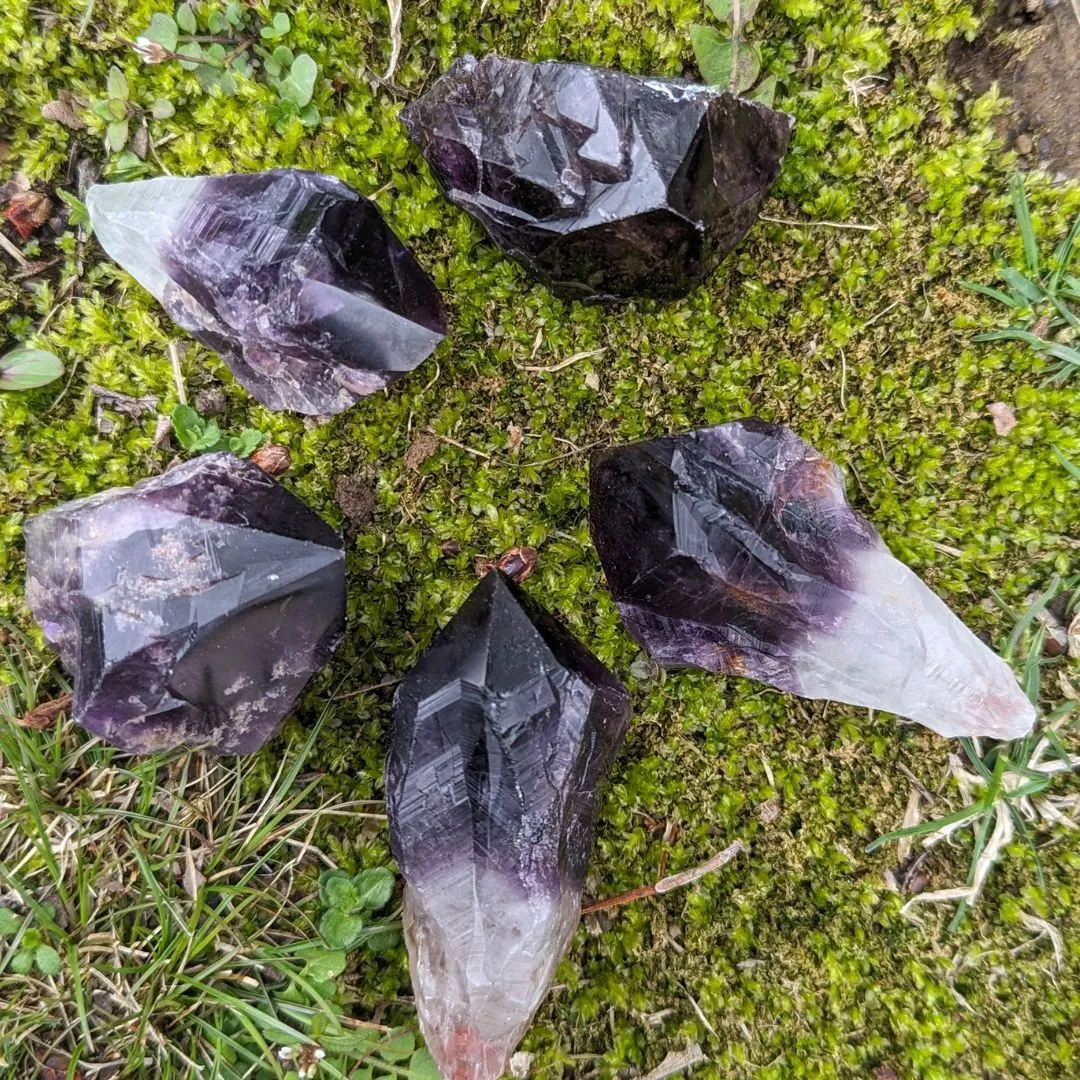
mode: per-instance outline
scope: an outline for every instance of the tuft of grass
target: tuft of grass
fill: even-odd
[[[886,833],[867,846],[868,853],[896,841],[919,838],[925,850],[952,839],[962,830],[972,828],[974,837],[964,886],[921,893],[908,902],[906,910],[919,903],[954,903],[957,907],[948,929],[957,932],[980,897],[989,874],[1017,834],[1031,851],[1040,887],[1045,889],[1045,877],[1039,852],[1034,843],[1034,831],[1042,825],[1080,828],[1080,795],[1058,793],[1052,788],[1059,775],[1080,768],[1080,757],[1067,749],[1066,741],[1080,715],[1080,700],[1073,698],[1057,706],[1043,716],[1033,732],[1023,738],[984,749],[980,739],[962,738],[958,741],[975,773],[967,771],[956,756],[950,758],[949,775],[958,787],[963,805],[954,811]],[[1036,709],[1040,705],[1043,669],[1053,661],[1043,657],[1047,633],[1045,620],[1048,606],[1062,592],[1066,593],[1065,614],[1072,615],[1080,602],[1080,576],[1066,581],[1056,576],[1046,590],[1034,598],[1020,617],[996,596],[1005,611],[1017,620],[1002,650],[1003,659],[1013,660],[1022,641],[1026,641],[1021,678],[1025,692]]]
[[[1080,317],[1071,305],[1080,302],[1080,277],[1069,272],[1080,231],[1079,213],[1045,267],[1042,263],[1023,174],[1017,171],[1012,180],[1011,199],[1022,242],[1026,272],[1007,264],[998,271],[1008,291],[968,281],[961,282],[966,288],[1003,304],[1011,313],[1012,324],[1007,328],[976,334],[973,341],[1017,341],[1029,345],[1037,354],[1052,362],[1047,382],[1059,383],[1080,372]]]
[[[348,954],[320,943],[317,925],[318,872],[337,869],[314,841],[328,820],[382,819],[365,805],[320,795],[321,776],[309,772],[310,755],[324,728],[321,718],[301,741],[291,741],[268,780],[259,757],[222,760],[200,752],[132,758],[87,736],[61,716],[48,731],[33,731],[14,722],[39,704],[43,687],[57,682],[15,627],[6,628],[0,666],[10,676],[0,701],[0,907],[8,933],[0,935],[0,1069],[23,1077],[54,1052],[66,1053],[87,1075],[113,1064],[122,1076],[288,1077],[294,1061],[322,1050],[321,1071],[338,1078],[370,1056],[384,1071],[411,1076],[413,1051],[401,1052],[412,1033],[345,1017],[342,981]],[[381,897],[389,898],[390,872],[380,869]],[[427,1060],[420,1056],[413,1071],[423,1073]]]

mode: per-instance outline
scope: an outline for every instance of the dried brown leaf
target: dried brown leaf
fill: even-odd
[[[40,704],[15,722],[18,726],[38,730],[43,730],[51,726],[59,715],[68,711],[72,701],[72,696],[68,693],[54,700]]]
[[[5,217],[15,230],[21,240],[26,241],[51,217],[53,206],[52,202],[46,195],[33,191],[17,192],[10,198],[5,213]]]
[[[55,121],[72,130],[76,131],[86,129],[86,124],[81,115],[82,102],[68,90],[61,90],[56,100],[51,101],[42,106],[41,111],[42,116],[46,119]]]

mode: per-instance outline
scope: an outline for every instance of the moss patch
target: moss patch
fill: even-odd
[[[333,493],[340,475],[372,479],[374,517],[350,532],[350,637],[300,713],[309,719],[344,674],[348,691],[401,674],[474,584],[473,560],[521,544],[539,548],[539,567],[527,586],[624,678],[636,654],[607,595],[586,527],[586,447],[755,414],[790,426],[846,468],[852,502],[880,528],[888,544],[980,632],[1001,636],[1007,620],[984,602],[994,586],[1013,604],[1077,562],[1078,489],[1050,448],[1080,461],[1080,383],[1048,389],[1030,352],[970,342],[997,314],[959,286],[960,277],[988,280],[995,245],[1018,257],[1005,180],[1014,162],[994,141],[989,121],[1007,105],[991,93],[962,108],[944,77],[946,41],[977,28],[972,7],[956,0],[906,0],[873,8],[853,0],[773,0],[758,21],[766,72],[779,77],[778,105],[797,116],[794,141],[767,217],[875,225],[872,231],[762,221],[707,285],[679,304],[634,303],[615,312],[559,302],[485,242],[477,225],[442,199],[396,117],[403,97],[374,83],[389,57],[387,12],[378,0],[309,3],[295,11],[289,45],[318,59],[320,129],[276,131],[266,114],[272,93],[245,81],[236,100],[205,96],[178,66],[145,67],[124,43],[143,30],[155,3],[99,0],[80,39],[84,0],[61,0],[53,26],[26,0],[13,0],[0,14],[0,114],[10,148],[0,180],[21,169],[37,182],[64,186],[73,143],[100,157],[101,131],[74,135],[39,112],[62,89],[98,98],[111,63],[122,66],[139,101],[170,96],[177,115],[151,124],[161,165],[178,174],[290,165],[329,171],[375,199],[448,296],[453,332],[431,361],[390,391],[319,427],[256,406],[213,355],[190,341],[183,367],[189,393],[223,383],[230,431],[255,426],[290,448],[294,465],[284,482],[332,521],[343,521]],[[697,887],[617,913],[595,934],[584,928],[525,1044],[538,1075],[605,1076],[647,1069],[691,1038],[712,1058],[702,1076],[863,1077],[887,1063],[903,1078],[1060,1077],[1077,1068],[1080,967],[1072,894],[1080,884],[1080,841],[1065,835],[1046,854],[1047,892],[1036,890],[1032,855],[1018,845],[963,933],[948,937],[933,910],[921,929],[903,919],[881,876],[895,853],[862,854],[867,841],[900,823],[912,773],[935,789],[951,745],[890,718],[793,700],[753,684],[685,672],[635,683],[636,719],[607,802],[590,887],[601,896],[656,879],[665,853],[670,871],[695,864],[737,836],[751,852]],[[48,319],[41,340],[68,363],[69,385],[0,399],[0,614],[23,622],[21,526],[28,513],[165,468],[172,452],[152,448],[153,422],[122,421],[108,440],[96,434],[89,384],[177,403],[166,348],[178,335],[158,306],[119,269],[67,235],[52,279],[0,283],[0,320],[11,343]],[[695,0],[441,1],[405,5],[403,60],[395,81],[410,94],[464,50],[585,60],[658,75],[692,73],[688,26],[703,15]],[[344,699],[317,756],[331,784],[360,798],[379,794],[389,690]],[[1080,192],[1030,182],[1036,226],[1048,247],[1080,207]],[[1065,968],[1052,975],[1048,948],[1009,955],[1030,937],[1018,918],[1026,910],[1048,917],[1065,932]],[[368,1004],[409,989],[400,954],[362,969]],[[384,834],[338,835],[334,851],[351,866],[385,858]],[[440,435],[439,449],[414,470],[402,460],[419,429]],[[1016,407],[1019,426],[997,438],[985,406],[1000,399]],[[960,882],[963,855],[932,863],[934,888]],[[753,808],[777,794],[780,819],[761,826]],[[552,374],[523,371],[585,352],[591,356]]]

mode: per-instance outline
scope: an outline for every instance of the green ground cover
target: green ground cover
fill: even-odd
[[[349,637],[280,740],[244,769],[247,794],[267,788],[282,754],[294,755],[317,716],[326,717],[303,768],[320,773],[319,798],[378,799],[390,689],[341,696],[401,675],[475,582],[473,559],[529,543],[541,553],[528,587],[635,690],[635,721],[607,797],[588,892],[606,896],[695,864],[738,837],[750,851],[691,889],[629,907],[583,927],[523,1048],[535,1054],[533,1076],[606,1077],[644,1072],[692,1039],[709,1055],[702,1077],[868,1077],[887,1065],[901,1078],[1054,1078],[1080,1074],[1080,957],[1074,896],[1080,885],[1080,838],[1065,829],[1040,834],[1043,888],[1030,846],[1013,843],[970,920],[950,935],[950,910],[924,906],[913,924],[882,875],[897,862],[895,847],[865,854],[867,843],[901,823],[914,776],[950,808],[960,800],[942,781],[955,745],[885,716],[795,700],[752,683],[690,672],[635,678],[636,647],[622,629],[587,535],[587,447],[753,414],[789,425],[846,469],[852,502],[973,628],[1002,641],[1013,623],[990,599],[992,588],[1018,610],[1056,574],[1076,573],[1080,485],[1053,451],[1080,463],[1080,380],[1044,386],[1045,364],[1017,343],[972,344],[972,334],[1001,323],[1000,307],[962,288],[961,279],[992,282],[995,247],[1023,265],[1008,194],[1014,159],[995,142],[989,121],[1008,104],[993,95],[961,102],[945,71],[947,40],[977,31],[979,13],[958,0],[765,0],[755,33],[780,106],[797,117],[791,153],[761,222],[711,281],[679,304],[632,303],[616,312],[557,301],[485,242],[477,225],[442,199],[396,117],[403,101],[464,50],[595,62],[658,75],[692,73],[689,25],[704,18],[696,0],[447,0],[406,4],[395,87],[377,84],[390,56],[388,13],[376,0],[308,3],[293,10],[288,44],[319,62],[317,128],[279,121],[273,90],[242,79],[235,98],[208,95],[177,65],[144,66],[130,47],[159,3],[60,0],[50,9],[15,0],[0,10],[0,181],[21,170],[39,184],[65,186],[74,143],[103,159],[104,120],[77,134],[39,113],[61,90],[101,99],[111,64],[124,69],[135,101],[169,97],[176,115],[153,122],[148,174],[300,167],[327,170],[373,197],[446,294],[454,329],[432,360],[397,386],[321,426],[262,409],[237,387],[214,356],[190,341],[182,366],[188,393],[223,384],[229,431],[258,427],[293,453],[287,485],[338,525],[337,478],[361,475],[375,486],[373,518],[349,527]],[[22,522],[34,511],[163,469],[176,450],[153,448],[153,418],[98,435],[90,384],[178,403],[167,347],[178,336],[158,305],[73,230],[60,241],[62,264],[30,283],[0,275],[3,348],[33,337],[65,360],[67,383],[0,397],[0,617],[30,630],[22,599]],[[63,929],[65,972],[38,995],[59,997],[56,1015],[19,1012],[24,980],[0,971],[0,1050],[31,1014],[41,1032],[4,1059],[15,1075],[79,1013],[80,978],[94,959],[75,926]],[[411,1023],[403,948],[358,956],[350,977],[354,1016]],[[387,862],[386,832],[378,819],[329,818],[319,826],[322,848],[350,871]],[[41,774],[26,781],[46,808],[59,800],[60,756],[48,732],[0,745],[0,764]],[[1080,191],[1028,178],[1035,230],[1048,251],[1080,208]],[[971,834],[926,862],[935,889],[964,882]],[[0,832],[27,828],[24,791],[0,808]],[[999,438],[985,409],[997,400],[1015,407],[1018,427]],[[441,436],[435,452],[414,468],[405,453],[423,429]],[[1059,965],[1049,936],[1032,944],[1031,915],[1049,921],[1065,938]],[[1045,705],[1060,701],[1063,661],[1044,675]],[[775,796],[781,813],[766,825],[756,807]],[[187,1052],[179,1023],[162,1034]],[[201,999],[211,1024],[218,999]]]

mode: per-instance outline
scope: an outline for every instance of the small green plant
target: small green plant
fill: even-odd
[[[41,976],[56,977],[61,973],[61,960],[58,951],[46,942],[41,931],[28,923],[30,919],[22,919],[9,908],[0,908],[0,941],[9,938],[14,938],[13,950],[6,962],[6,968],[16,975],[29,975],[35,968]]]
[[[372,916],[388,904],[393,892],[394,876],[387,868],[377,867],[364,870],[354,876],[340,869],[322,872],[319,879],[319,897],[324,910],[320,922],[320,934],[331,949],[348,951],[363,945],[376,951],[393,945],[397,939],[397,923],[385,919],[372,921]]]
[[[59,378],[64,372],[63,364],[53,353],[42,349],[21,346],[0,357],[0,391],[11,391],[33,389],[49,384]]]
[[[293,26],[287,13],[255,7],[233,0],[221,7],[198,6],[182,2],[172,14],[156,12],[149,25],[134,45],[146,63],[178,62],[184,69],[193,72],[200,87],[207,92],[216,89],[229,97],[237,92],[239,78],[255,78],[261,69],[264,83],[276,91],[277,100],[270,108],[271,119],[280,132],[295,118],[306,128],[315,128],[321,119],[313,99],[319,68],[307,53],[296,54],[282,42]]]
[[[1080,700],[1070,699],[1044,716],[1029,736],[983,749],[978,739],[960,738],[960,744],[974,773],[955,762],[950,772],[960,790],[964,805],[953,812],[881,835],[867,847],[868,852],[904,838],[919,838],[927,850],[969,827],[975,832],[965,885],[918,895],[909,904],[924,902],[956,903],[956,910],[948,928],[955,932],[978,901],[990,872],[1005,853],[1006,846],[1018,835],[1032,850],[1040,885],[1044,885],[1041,861],[1032,835],[1041,821],[1058,821],[1067,818],[1051,789],[1057,775],[1080,768],[1080,757],[1070,753],[1063,740],[1080,715]],[[1067,581],[1057,578],[1019,615],[995,593],[995,600],[1016,623],[1000,653],[1007,662],[1013,659],[1022,640],[1027,640],[1020,681],[1030,701],[1038,708],[1043,669],[1057,659],[1043,657],[1047,633],[1046,614],[1048,606],[1061,592],[1066,592],[1065,611],[1068,616],[1080,607],[1080,575]]]
[[[1080,370],[1080,316],[1073,309],[1074,302],[1080,301],[1080,277],[1069,272],[1080,230],[1080,213],[1052,255],[1048,265],[1043,265],[1031,216],[1023,173],[1017,172],[1012,180],[1011,199],[1023,244],[1025,272],[1006,263],[998,272],[1008,291],[968,281],[961,282],[966,288],[997,301],[1010,310],[1012,323],[1006,328],[975,335],[974,341],[1015,340],[1028,345],[1040,356],[1052,363],[1047,382],[1060,383]]]
[[[174,434],[182,447],[192,453],[204,453],[228,450],[240,457],[247,457],[254,453],[266,439],[266,434],[256,429],[245,428],[238,435],[225,436],[215,420],[202,417],[192,406],[178,405],[172,410],[171,419]]]
[[[107,79],[105,97],[94,102],[92,112],[105,122],[105,147],[111,153],[119,154],[131,144],[133,153],[140,159],[146,156],[149,146],[147,119],[165,119],[174,115],[175,108],[167,98],[158,98],[146,107],[141,107],[132,102],[129,83],[121,69],[114,65],[110,69]]]
[[[761,71],[761,54],[757,45],[744,39],[745,31],[760,6],[759,0],[706,0],[707,7],[720,24],[720,28],[699,24],[692,25],[690,29],[691,42],[702,78],[708,83],[749,97],[770,106],[774,101],[777,83],[776,76],[769,75],[758,83]]]

